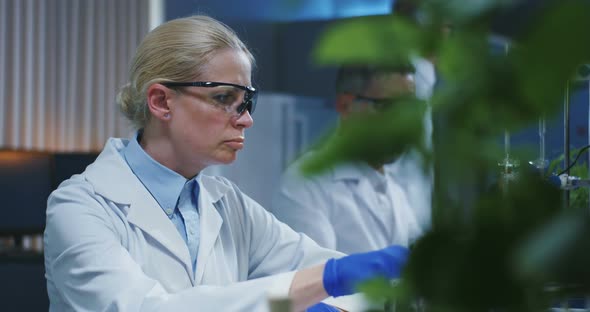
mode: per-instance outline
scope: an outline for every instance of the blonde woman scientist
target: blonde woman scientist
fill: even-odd
[[[47,223],[44,236],[46,277],[51,311],[266,311],[268,295],[289,297],[296,311],[336,311],[333,307],[318,302],[326,298],[352,294],[357,283],[376,276],[398,277],[407,257],[407,250],[399,246],[348,256],[320,247],[306,236],[297,233],[278,221],[227,179],[199,174],[208,165],[231,163],[244,145],[244,131],[252,126],[257,92],[251,85],[251,71],[254,60],[248,49],[227,26],[207,16],[194,16],[167,22],[150,32],[139,46],[130,69],[130,81],[120,92],[118,100],[121,110],[138,130],[131,139],[109,139],[97,160],[84,171],[61,184],[48,200]]]

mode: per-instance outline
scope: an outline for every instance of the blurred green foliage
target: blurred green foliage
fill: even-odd
[[[362,160],[372,163],[385,163],[412,147],[419,149],[422,154],[428,155],[428,151],[424,143],[424,130],[422,125],[426,106],[424,102],[415,98],[397,99],[395,105],[379,114],[361,114],[352,117],[338,129],[338,133],[320,142],[321,145],[316,148],[318,154],[314,156],[314,161],[303,163],[302,170],[306,173],[316,173],[341,160],[342,155],[346,155],[347,161],[357,161]]]
[[[588,212],[562,210],[561,190],[548,184],[540,174],[522,169],[517,180],[508,185],[499,183],[500,170],[497,163],[504,157],[498,138],[506,131],[517,130],[533,123],[541,116],[550,116],[559,111],[566,84],[578,66],[590,62],[590,43],[581,32],[590,31],[590,5],[588,1],[562,0],[547,1],[503,51],[493,51],[490,47],[491,23],[502,10],[518,2],[505,0],[422,0],[419,23],[394,15],[351,19],[336,23],[324,33],[315,50],[315,59],[321,65],[370,64],[389,66],[404,64],[412,57],[435,58],[438,71],[444,83],[436,89],[430,103],[435,124],[434,145],[431,150],[424,145],[421,117],[424,106],[416,103],[372,117],[365,116],[343,127],[316,146],[319,152],[304,165],[308,173],[318,172],[337,163],[360,160],[373,161],[393,159],[411,149],[423,154],[426,166],[434,165],[435,177],[432,230],[417,242],[413,249],[401,282],[393,286],[385,281],[374,281],[361,287],[373,299],[395,299],[401,311],[546,311],[555,299],[587,293],[590,289],[590,234]],[[453,32],[447,37],[442,31],[451,24]],[[575,167],[571,174],[588,177]],[[426,304],[418,308],[417,300]]]

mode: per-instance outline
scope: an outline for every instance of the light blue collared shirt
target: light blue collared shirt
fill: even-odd
[[[189,180],[175,172],[162,165],[149,156],[138,143],[141,133],[139,131],[129,142],[129,144],[120,151],[133,172],[155,199],[177,229],[180,235],[186,243],[192,260],[193,271],[195,271],[197,254],[200,237],[200,220],[198,208],[199,185],[197,181],[198,175]]]

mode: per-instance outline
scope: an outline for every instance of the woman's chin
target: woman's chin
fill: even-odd
[[[223,157],[219,157],[217,160],[217,164],[220,165],[228,165],[234,162],[237,158],[237,152],[232,152],[234,153],[228,153],[227,155],[223,155]]]

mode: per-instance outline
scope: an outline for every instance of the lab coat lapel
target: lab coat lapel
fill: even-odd
[[[356,183],[349,186],[355,189],[350,189],[350,193],[353,197],[358,207],[365,207],[364,212],[374,220],[374,224],[380,227],[380,231],[384,231],[387,232],[388,226],[392,220],[383,220],[376,210],[381,206],[378,202],[375,194],[375,190],[369,179],[365,176],[364,172],[368,170],[374,170],[364,163],[358,162],[359,163],[348,164],[337,167],[334,172],[334,180],[344,180],[353,181]]]
[[[377,200],[376,195],[376,191],[367,178],[361,178],[358,183],[357,188],[358,190],[351,193],[355,196],[357,202],[360,202],[359,207],[370,207],[366,211],[382,228],[386,228],[388,223],[392,220],[382,220],[381,216],[376,211],[381,206]]]
[[[193,271],[189,251],[186,244],[175,227],[152,196],[143,188],[134,191],[139,194],[143,196],[136,196],[130,206],[128,216],[128,221],[141,229],[152,237],[157,241],[165,248],[169,250],[182,264],[190,277],[191,281],[194,281]]]
[[[127,213],[127,221],[135,225],[148,234],[169,251],[182,263],[189,276],[193,280],[192,266],[188,249],[184,241],[172,223],[152,196],[145,188],[133,173],[119,152],[126,144],[126,140],[112,139],[107,142],[104,150],[98,157],[95,163],[87,168],[86,173],[87,179],[94,187],[96,193],[118,204],[129,205],[129,209]]]
[[[199,285],[202,281],[205,269],[208,261],[211,257],[214,247],[219,235],[223,220],[216,208],[215,205],[229,189],[229,187],[216,180],[212,177],[201,175],[198,180],[201,187],[199,196],[200,228],[200,243],[197,258],[197,262],[195,278],[195,283]]]

